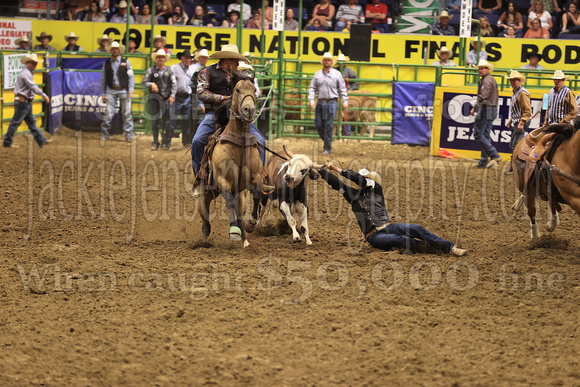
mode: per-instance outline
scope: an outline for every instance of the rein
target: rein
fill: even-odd
[[[552,164],[549,167],[551,171],[554,171],[559,174],[567,178],[580,185],[580,178],[567,172]]]

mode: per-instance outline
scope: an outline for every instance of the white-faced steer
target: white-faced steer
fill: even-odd
[[[309,179],[317,179],[320,175],[313,169],[321,166],[314,163],[306,155],[295,155],[284,145],[284,152],[279,153],[288,155],[288,160],[285,160],[276,155],[272,155],[269,160],[266,168],[267,172],[275,186],[274,192],[267,196],[265,196],[261,199],[262,209],[265,208],[268,200],[278,200],[279,205],[279,209],[288,223],[292,230],[294,241],[301,241],[300,236],[297,230],[297,222],[293,215],[296,215],[301,223],[301,228],[308,246],[312,244],[309,235],[308,224],[307,219],[308,215],[307,198],[307,187]],[[253,213],[246,225],[246,230],[249,232],[255,228],[258,219],[263,214],[261,209],[259,216],[257,211]]]

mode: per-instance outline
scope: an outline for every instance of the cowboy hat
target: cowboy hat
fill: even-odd
[[[440,15],[436,17],[440,20],[442,18],[448,18],[450,20],[452,19],[454,15],[448,15],[450,14],[446,11],[442,11]]]
[[[25,36],[20,37],[15,40],[15,44],[18,45],[22,42],[29,42],[28,36],[27,35],[23,35]]]
[[[490,72],[493,72],[494,70],[494,66],[490,63],[488,61],[481,59],[483,60],[480,60],[477,66],[478,68],[483,67],[488,68]]]
[[[369,171],[366,169],[361,169],[359,172],[360,175],[364,177],[372,180],[379,184],[381,184],[381,178],[379,174],[379,173],[373,171]]]
[[[32,61],[39,63],[43,62],[43,60],[38,58],[37,55],[38,54],[30,54],[20,59],[21,63],[27,65],[25,64],[29,62]]]
[[[182,52],[181,52],[176,55],[179,60],[181,60],[182,56],[187,56],[191,58],[192,57],[191,53],[189,49],[187,49]]]
[[[449,58],[447,59],[451,59],[453,56],[453,51],[449,50],[446,46],[442,46],[441,49],[437,50],[436,49],[436,54],[440,57],[441,57],[441,53],[447,53],[449,54]]]
[[[154,42],[158,40],[162,40],[163,42],[163,46],[165,46],[167,41],[167,39],[166,37],[159,34],[158,34],[154,36],[153,41]]]
[[[344,54],[340,53],[337,58],[338,63],[339,62],[343,62],[347,61],[348,58],[347,57],[346,58]]]
[[[333,66],[336,64],[337,60],[337,58],[333,57],[331,53],[329,52],[325,52],[320,58],[320,63],[323,64],[324,59],[330,59],[332,60],[332,64]]]
[[[65,40],[67,40],[67,41],[71,38],[79,39],[81,38],[74,33],[76,32],[71,32],[67,35],[65,35]]]
[[[538,57],[538,61],[543,60],[543,55],[539,53],[533,52],[527,54],[527,58],[529,61],[530,57],[534,56]]]
[[[198,61],[200,57],[209,57],[209,53],[208,53],[207,49],[202,49],[196,53],[193,60]]]
[[[165,56],[167,61],[168,60],[169,60],[171,56],[171,54],[166,53],[164,49],[160,49],[156,52],[152,52],[151,56],[154,62],[158,56]]]
[[[49,42],[52,40],[52,35],[47,34],[46,32],[43,32],[39,35],[41,36],[36,36],[36,38],[40,43],[43,38],[48,38]]]
[[[247,61],[247,58],[240,54],[237,46],[233,44],[227,44],[221,47],[221,51],[214,53],[208,57],[215,59],[236,59],[238,60]]]
[[[108,41],[110,45],[111,41],[111,39],[109,38],[107,34],[103,34],[102,37],[97,39],[97,43],[100,45],[102,41]]]
[[[481,48],[485,47],[487,43],[486,42],[486,41],[482,39],[480,40],[481,44]],[[471,45],[474,45],[474,43],[477,43],[477,39],[473,39],[471,42]]]
[[[239,61],[239,63],[237,69],[240,70],[253,70],[253,67],[248,63],[244,61]]]
[[[510,74],[505,76],[505,78],[510,80],[513,79],[519,79],[521,83],[525,83],[526,81],[526,77],[517,71],[515,70],[511,70]]]
[[[126,8],[128,7],[128,3],[125,0],[121,0],[118,5],[117,8]]]
[[[554,79],[561,79],[568,80],[570,79],[570,75],[565,75],[562,70],[556,70],[551,78]]]
[[[119,48],[121,54],[124,53],[126,47],[123,45],[122,45],[115,41],[114,40],[111,44],[106,47],[106,49],[109,53],[113,48]]]

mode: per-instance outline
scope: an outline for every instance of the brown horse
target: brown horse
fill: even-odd
[[[560,222],[558,214],[561,210],[560,203],[568,204],[580,216],[580,135],[571,125],[559,125],[555,124],[547,128],[544,132],[556,134],[552,139],[552,143],[544,161],[538,165],[536,173],[526,183],[525,178],[526,162],[519,157],[521,148],[525,146],[525,138],[520,141],[514,150],[513,156],[515,184],[523,195],[514,206],[514,210],[518,208],[522,201],[526,203],[531,224],[531,239],[534,240],[540,237],[538,226],[535,221],[536,210],[535,203],[537,196],[548,202],[551,210],[546,228],[548,232],[554,231]]]
[[[252,79],[236,74],[232,80],[233,90],[229,120],[218,140],[209,161],[210,167],[213,171],[213,177],[214,185],[212,190],[204,190],[204,195],[199,202],[199,212],[202,217],[202,236],[204,243],[210,235],[211,227],[209,220],[209,208],[212,200],[221,194],[226,201],[230,214],[230,240],[238,241],[242,240],[245,248],[248,244],[243,218],[245,211],[245,198],[244,191],[249,190],[253,192],[256,206],[262,194],[261,170],[262,166],[256,139],[249,132],[250,123],[254,120],[256,99],[255,94],[255,87]],[[219,122],[219,112],[216,112],[216,118]]]

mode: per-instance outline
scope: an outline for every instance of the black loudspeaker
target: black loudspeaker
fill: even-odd
[[[349,56],[351,61],[362,61],[366,62],[370,61],[372,28],[371,25],[365,24],[352,24],[351,28],[349,46]]]

